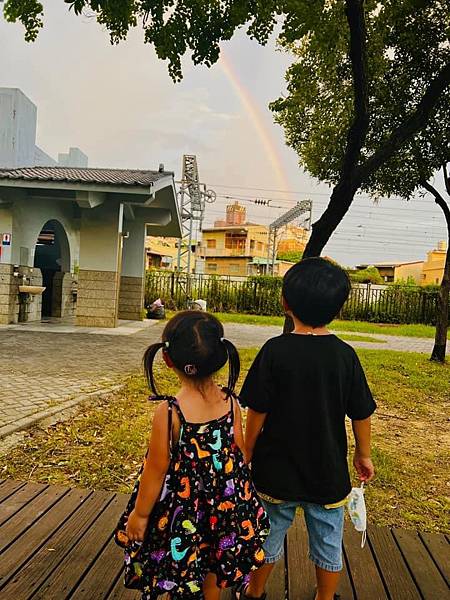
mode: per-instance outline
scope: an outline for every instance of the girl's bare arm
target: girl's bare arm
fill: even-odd
[[[244,439],[242,425],[242,417],[240,408],[237,402],[233,402],[234,408],[234,438],[235,442],[242,452],[246,461],[247,461],[246,457]]]
[[[137,540],[143,540],[148,521],[149,516],[159,496],[164,479],[169,467],[170,459],[168,421],[168,404],[165,402],[158,406],[154,415],[151,435],[149,445],[149,454],[144,467],[140,482],[139,491],[134,509],[130,515],[127,525],[126,533],[130,541]]]
[[[247,462],[251,462],[255,445],[258,438],[263,428],[267,413],[260,413],[248,408],[246,424],[245,442],[245,446]]]

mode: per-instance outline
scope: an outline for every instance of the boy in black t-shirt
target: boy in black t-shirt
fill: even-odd
[[[245,441],[248,460],[251,464],[254,483],[263,500],[271,521],[271,532],[265,544],[266,564],[251,575],[250,583],[236,591],[236,599],[265,599],[265,584],[275,563],[282,555],[285,535],[293,521],[298,507],[303,508],[309,539],[309,555],[316,568],[317,584],[316,600],[333,600],[342,566],[342,544],[344,508],[351,486],[347,462],[346,415],[351,419],[356,443],[354,465],[361,480],[368,481],[375,475],[370,455],[370,418],[376,407],[359,360],[354,350],[324,327],[336,317],[349,295],[350,283],[346,273],[337,266],[321,258],[305,259],[290,269],[283,281],[283,301],[286,311],[294,321],[294,331],[269,340],[259,352],[246,378],[241,394],[243,404],[249,406]]]

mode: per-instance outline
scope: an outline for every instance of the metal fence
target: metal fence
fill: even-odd
[[[211,275],[190,275],[183,273],[164,271],[148,271],[146,281],[146,307],[158,298],[162,299],[167,309],[176,310],[186,309],[191,300],[200,299],[206,300],[208,309],[213,312],[235,312],[264,315],[283,315],[281,300],[282,279],[277,277],[252,277],[244,278],[222,277]],[[360,320],[387,323],[412,323],[435,324],[438,298],[438,291],[412,286],[380,286],[359,284],[354,286],[348,300],[339,317],[346,320]]]

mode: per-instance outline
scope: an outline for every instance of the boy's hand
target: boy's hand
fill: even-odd
[[[126,533],[128,538],[130,542],[135,541],[143,541],[147,527],[148,523],[149,517],[141,517],[133,510],[130,514],[127,524],[126,529]]]
[[[360,456],[356,451],[355,453],[353,463],[356,470],[361,481],[368,482],[374,477],[375,471],[373,463],[370,457],[364,457]]]

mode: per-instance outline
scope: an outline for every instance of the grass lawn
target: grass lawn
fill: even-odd
[[[449,451],[448,407],[450,384],[450,365],[441,366],[430,362],[427,357],[419,354],[360,349],[359,353],[378,404],[378,410],[374,419],[374,456],[378,476],[367,491],[369,521],[382,525],[415,528],[427,531],[450,531],[448,522],[449,492]],[[33,429],[28,431],[22,444],[3,457],[2,477],[129,492],[143,454],[155,405],[148,402],[148,394],[143,377],[136,375],[126,380],[123,390],[97,402],[96,406],[86,404],[76,416],[65,422],[57,424],[44,431]],[[171,373],[161,366],[158,376],[160,388],[169,393],[176,391],[176,383]],[[244,349],[241,353],[244,374],[257,351]]]
[[[331,328],[336,331],[343,331],[367,334],[378,334],[393,335],[411,337],[417,337],[434,338],[435,334],[435,328],[431,326],[418,324],[402,325],[372,323],[357,321],[341,321],[337,320],[332,323]],[[261,325],[273,325],[282,328],[284,321],[284,317],[252,315],[235,313],[216,313],[216,316],[225,323],[228,322]]]

